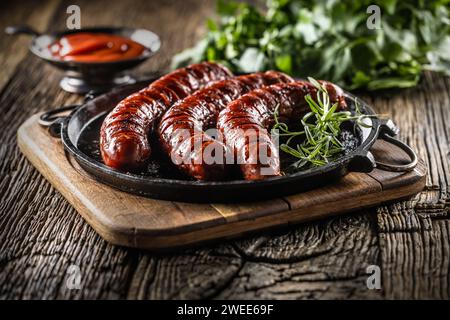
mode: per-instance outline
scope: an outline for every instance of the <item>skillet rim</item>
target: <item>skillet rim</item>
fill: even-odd
[[[136,83],[115,88],[111,91],[101,95],[85,103],[71,112],[64,120],[61,127],[61,138],[65,149],[69,151],[82,166],[84,165],[91,169],[89,173],[100,179],[100,175],[107,175],[120,180],[126,183],[130,182],[155,186],[165,186],[170,187],[177,186],[202,190],[207,187],[211,192],[211,187],[219,189],[230,189],[237,186],[242,187],[261,187],[292,183],[305,179],[330,173],[334,170],[341,168],[347,169],[348,165],[354,158],[362,155],[366,156],[369,150],[378,138],[380,132],[381,120],[377,117],[371,118],[372,124],[372,129],[367,137],[358,147],[347,154],[324,166],[311,168],[287,175],[276,177],[272,177],[262,180],[244,180],[212,181],[200,181],[173,179],[159,178],[150,177],[131,173],[126,173],[115,170],[108,167],[104,164],[90,157],[81,151],[71,140],[68,133],[68,129],[70,122],[77,114],[97,101],[105,98],[110,95],[124,91],[130,86],[136,86],[140,83]],[[375,116],[376,114],[371,106],[363,100],[344,90],[346,99],[358,99],[364,114]],[[104,113],[99,113],[85,123],[89,123]],[[86,125],[78,132],[78,137],[85,127]]]

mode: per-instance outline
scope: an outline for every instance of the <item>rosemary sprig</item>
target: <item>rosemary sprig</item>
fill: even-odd
[[[355,99],[355,111],[353,114],[349,111],[337,111],[338,103],[331,104],[327,90],[318,82],[312,78],[307,79],[318,89],[317,102],[308,94],[305,99],[311,111],[304,115],[300,122],[303,130],[297,131],[291,131],[287,124],[279,121],[279,105],[275,108],[274,115],[275,124],[272,130],[272,134],[287,138],[285,142],[280,145],[280,150],[298,159],[293,165],[297,170],[309,164],[313,166],[322,166],[328,163],[343,151],[343,144],[338,138],[341,132],[341,124],[347,121],[355,121],[355,125],[368,126],[363,120],[371,116],[362,114],[359,108],[359,104]],[[303,139],[301,143],[293,144],[294,140],[301,137]]]

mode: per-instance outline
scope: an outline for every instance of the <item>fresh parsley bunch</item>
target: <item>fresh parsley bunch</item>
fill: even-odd
[[[245,3],[230,2],[222,0],[218,2],[217,8],[220,19],[219,23],[208,20],[208,33],[197,45],[175,56],[173,62],[173,68],[205,60],[216,61],[226,64],[233,72],[252,72],[270,69],[276,69],[298,77],[310,76],[331,81],[350,89],[363,88],[370,90],[411,87],[417,84],[423,70],[427,69],[450,75],[450,0],[375,0],[319,0],[315,1],[301,0],[268,0],[265,12]],[[368,29],[366,22],[370,15],[366,12],[368,5],[377,4],[381,10],[380,29]]]

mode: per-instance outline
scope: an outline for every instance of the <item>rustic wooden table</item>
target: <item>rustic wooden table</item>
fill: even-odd
[[[427,188],[414,199],[271,232],[264,232],[248,238],[172,253],[152,253],[115,247],[102,240],[68,203],[30,164],[21,154],[16,143],[16,130],[23,121],[36,112],[81,101],[81,97],[63,92],[58,85],[61,74],[31,55],[27,50],[29,39],[25,37],[9,37],[1,33],[0,38],[0,122],[0,290],[0,298],[54,299],[59,298],[121,298],[154,299],[187,298],[336,298],[340,299],[355,298],[439,298],[448,299],[450,295],[450,221],[447,215],[449,209],[450,79],[427,72],[418,88],[400,91],[390,96],[366,97],[380,113],[388,113],[402,129],[400,138],[412,145],[426,162],[428,169]],[[7,25],[27,23],[42,31],[65,29],[66,7],[74,2],[81,7],[82,25],[123,25],[148,28],[158,33],[164,42],[161,52],[137,71],[142,73],[166,69],[173,54],[192,44],[204,33],[204,19],[214,13],[214,1],[185,0],[181,1],[118,1],[56,1],[1,2],[0,24],[2,31]],[[378,265],[381,270],[381,290],[369,290],[366,285],[368,265]],[[79,268],[80,288],[74,290],[71,274]]]

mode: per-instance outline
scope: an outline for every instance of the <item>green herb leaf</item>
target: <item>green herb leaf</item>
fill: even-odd
[[[274,68],[298,77],[310,74],[316,78],[327,79],[352,89],[363,88],[370,90],[411,87],[417,84],[424,69],[450,74],[449,40],[450,36],[450,11],[449,0],[411,0],[407,1],[385,0],[377,2],[381,9],[381,29],[369,30],[366,24],[369,15],[366,11],[371,2],[364,0],[322,1],[292,0],[267,0],[267,12],[260,11],[256,7],[243,2],[219,0],[217,4],[218,21],[207,20],[208,32],[203,40],[193,48],[175,56],[172,62],[173,68],[205,60],[212,60],[224,62],[235,72],[246,72],[261,71]]]
[[[256,48],[247,48],[240,58],[237,62],[236,64],[239,69],[239,71],[244,72],[256,72],[263,69],[265,65],[266,61],[266,58],[262,52]]]
[[[305,99],[311,111],[304,115],[300,122],[303,127],[301,131],[290,131],[287,124],[279,122],[278,114],[279,106],[275,107],[274,116],[275,125],[272,130],[272,134],[287,139],[284,143],[280,145],[280,150],[300,160],[293,164],[297,170],[301,169],[308,165],[317,166],[322,166],[329,162],[343,151],[343,145],[338,138],[341,133],[341,125],[347,121],[352,121],[363,126],[368,126],[363,121],[369,117],[360,112],[358,101],[355,100],[355,114],[348,111],[337,111],[338,107],[338,102],[331,105],[329,95],[323,86],[313,78],[309,77],[309,81],[319,90],[317,101],[312,98],[311,95],[306,95]],[[298,138],[303,138],[304,141],[298,142]],[[293,145],[296,140],[297,144]]]

